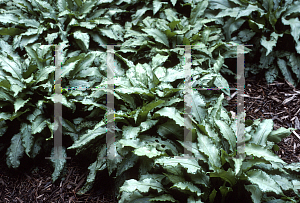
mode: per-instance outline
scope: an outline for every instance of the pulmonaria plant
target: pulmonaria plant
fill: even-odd
[[[247,158],[252,157],[251,159],[236,159],[236,120],[231,119],[228,112],[222,107],[223,93],[213,105],[205,109],[204,97],[195,92],[193,100],[199,107],[192,108],[193,114],[193,144],[187,149],[193,153],[192,158],[182,154],[184,148],[178,148],[178,142],[183,147],[188,146],[183,141],[183,118],[179,115],[183,113],[174,108],[165,107],[155,112],[156,118],[160,116],[168,117],[170,120],[157,126],[159,138],[153,138],[153,133],[148,139],[141,143],[139,139],[148,138],[137,128],[132,126],[130,132],[126,129],[125,134],[130,137],[140,132],[138,137],[119,141],[120,146],[119,151],[125,152],[124,146],[130,146],[127,153],[134,149],[133,153],[137,155],[141,161],[138,178],[127,180],[120,189],[119,197],[121,202],[142,201],[198,202],[271,202],[277,200],[293,202],[299,201],[299,186],[300,180],[297,176],[299,163],[287,164],[271,151],[273,146],[283,138],[289,135],[291,129],[281,128],[273,132],[273,121],[269,119],[263,121],[257,120],[245,128],[245,151]],[[295,195],[290,196],[291,192]],[[154,143],[149,140],[154,140]]]
[[[73,0],[42,1],[38,0],[16,0],[9,4],[1,4],[0,15],[1,35],[0,74],[0,152],[6,152],[6,164],[14,169],[18,169],[24,157],[35,158],[44,150],[46,155],[53,156],[53,141],[54,67],[54,46],[48,46],[54,43],[64,45],[62,53],[62,87],[100,87],[105,89],[83,91],[72,89],[62,90],[63,125],[63,156],[67,157],[67,152],[73,152],[84,157],[88,161],[90,173],[84,186],[77,194],[83,194],[92,188],[98,174],[107,169],[109,175],[115,179],[114,183],[120,202],[162,201],[177,202],[238,202],[248,200],[255,202],[299,201],[299,179],[296,175],[299,171],[299,164],[286,164],[271,151],[276,142],[289,135],[291,129],[281,128],[274,132],[272,120],[255,121],[247,126],[245,133],[246,138],[245,153],[255,159],[234,159],[236,152],[236,122],[223,107],[223,93],[230,95],[229,90],[192,92],[191,99],[192,143],[188,150],[193,153],[189,160],[184,153],[184,129],[185,61],[184,48],[175,45],[199,45],[192,48],[192,65],[191,69],[192,87],[229,87],[228,83],[219,72],[230,72],[223,62],[229,58],[236,58],[236,47],[240,41],[225,40],[218,22],[222,22],[222,18],[205,17],[207,8],[223,8],[221,1],[195,1],[195,2],[171,0],[171,4],[158,0],[153,1]],[[115,145],[106,146],[107,118],[106,113],[107,59],[106,47],[109,43],[116,44],[122,41],[122,46],[114,51],[115,57],[114,100],[116,130],[115,135]],[[52,160],[54,168],[52,176],[53,181],[59,180],[65,171],[66,159],[61,160]],[[112,147],[116,149],[116,159],[103,159]],[[178,11],[178,7],[189,8],[190,12]],[[228,32],[236,28],[234,23]],[[245,12],[238,14],[246,18]],[[294,61],[295,57],[291,54],[290,59]],[[296,31],[292,27],[293,37]],[[245,48],[245,54],[251,49]]]
[[[300,25],[298,17],[300,13],[300,2],[296,0],[276,0],[272,1],[266,0],[211,0],[205,12],[204,16],[215,19],[215,22],[223,27],[223,32],[226,37],[226,41],[233,41],[239,44],[252,45],[250,54],[246,54],[246,65],[245,70],[246,78],[249,73],[257,74],[265,70],[265,77],[268,83],[272,83],[280,74],[295,87],[300,83],[300,67],[299,63],[300,59],[300,34],[299,27]]]

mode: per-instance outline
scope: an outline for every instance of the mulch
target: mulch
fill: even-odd
[[[12,202],[21,203],[75,203],[93,202],[102,203],[116,203],[117,201],[112,188],[111,181],[108,180],[108,176],[97,177],[94,186],[90,191],[83,195],[78,195],[76,194],[84,185],[89,172],[88,167],[82,165],[77,157],[67,160],[67,173],[64,177],[65,179],[58,182],[52,183],[52,179],[51,176],[54,170],[49,161],[42,161],[35,166],[27,169],[21,172],[13,172],[6,167],[5,156],[2,156],[0,163],[0,202],[8,203]]]
[[[0,202],[10,203],[8,202],[25,203],[32,202],[36,203],[45,202],[53,203],[92,202],[100,202],[112,203],[117,201],[111,186],[111,182],[105,177],[98,178],[92,190],[81,196],[76,194],[84,184],[88,174],[88,170],[86,166],[82,166],[79,159],[73,158],[67,161],[67,173],[64,180],[57,183],[52,183],[51,176],[53,169],[49,162],[42,162],[37,165],[34,170],[25,170],[21,173],[13,173],[7,168],[4,154],[0,159]],[[251,77],[246,79],[245,98],[246,119],[272,119],[274,123],[274,130],[283,127],[287,128],[289,127],[298,128],[291,135],[281,141],[278,145],[280,149],[276,154],[287,163],[300,162],[300,126],[299,122],[300,114],[300,89],[292,87],[288,82],[278,80],[273,83],[268,85],[264,78]],[[234,90],[230,90],[233,97],[226,97],[229,105],[224,107],[229,111],[236,112],[236,95],[234,96]],[[230,87],[236,87],[236,83],[229,83]]]
[[[273,129],[276,130],[281,127],[288,128],[295,128],[296,130],[292,132],[289,136],[285,138],[279,143],[277,144],[281,150],[273,152],[278,155],[281,159],[287,163],[300,162],[300,90],[300,85],[293,87],[288,81],[279,79],[270,84],[267,84],[266,79],[257,76],[253,76],[245,80],[245,88],[244,105],[246,112],[245,120],[251,119],[249,120],[261,119],[261,121],[265,119],[272,119],[274,124]],[[237,112],[237,100],[236,91],[231,90],[231,97],[226,97],[229,105],[224,107],[229,111]],[[236,82],[234,83],[229,83],[229,87],[237,87]]]

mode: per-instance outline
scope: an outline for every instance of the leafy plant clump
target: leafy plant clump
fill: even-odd
[[[177,202],[221,202],[247,200],[255,202],[290,201],[295,202],[299,201],[299,179],[296,175],[298,171],[298,164],[286,164],[271,151],[277,142],[289,135],[291,129],[280,128],[274,132],[272,120],[263,120],[247,121],[245,151],[247,156],[253,156],[253,159],[236,159],[236,129],[237,123],[223,107],[224,94],[230,95],[228,88],[218,91],[191,91],[191,118],[192,143],[184,143],[185,68],[187,61],[185,55],[185,48],[176,45],[193,45],[191,53],[191,68],[192,88],[228,87],[228,83],[221,73],[233,74],[223,61],[237,57],[236,47],[240,41],[225,39],[220,24],[221,18],[209,16],[208,12],[215,4],[209,1],[193,2],[171,0],[171,4],[161,1],[126,1],[70,0],[64,1],[18,0],[13,3],[0,5],[9,12],[0,12],[1,35],[0,44],[1,51],[0,58],[0,126],[1,152],[6,152],[8,166],[14,169],[18,169],[24,157],[37,158],[43,150],[48,156],[53,156],[54,106],[54,73],[55,69],[53,57],[54,47],[49,45],[53,43],[64,45],[61,53],[62,63],[62,80],[63,130],[63,156],[75,152],[89,162],[89,174],[85,185],[77,194],[83,194],[92,188],[98,174],[107,169],[109,175],[115,179],[114,183],[120,202],[162,201]],[[106,138],[107,128],[107,90],[107,46],[110,42],[116,44],[121,42],[123,46],[114,48],[115,60],[114,94],[115,144],[108,147]],[[52,160],[54,169],[52,176],[53,182],[59,180],[65,172],[66,160]],[[110,150],[115,149],[115,159],[104,159]],[[76,87],[98,87],[99,90],[80,91]],[[185,146],[191,152],[191,156],[185,155]],[[251,49],[245,48],[245,54],[249,53]],[[182,8],[191,9],[184,12]]]
[[[245,70],[246,78],[250,73],[255,74],[264,72],[267,83],[272,83],[278,77],[283,77],[293,85],[297,86],[300,81],[299,53],[300,54],[299,24],[300,2],[296,0],[276,0],[272,1],[266,0],[211,0],[203,16],[217,18],[215,22],[223,27],[223,32],[226,37],[226,41],[233,41],[239,44],[252,45],[250,53],[245,56],[247,61],[252,63],[246,63]]]

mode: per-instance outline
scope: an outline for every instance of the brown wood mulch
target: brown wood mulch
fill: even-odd
[[[76,194],[84,184],[88,174],[88,170],[86,166],[80,166],[80,160],[74,158],[67,162],[67,173],[64,180],[54,184],[52,183],[51,176],[53,169],[49,162],[41,163],[33,170],[27,170],[22,173],[14,174],[8,171],[5,160],[6,155],[0,158],[0,202],[7,202],[25,203],[32,202],[36,203],[45,202],[53,203],[94,202],[112,202],[117,202],[114,192],[111,188],[109,181],[105,178],[98,179],[97,183],[93,189],[85,194],[80,196]],[[287,128],[289,127],[298,128],[291,135],[284,139],[278,144],[280,149],[276,154],[283,160],[288,163],[296,162],[300,162],[300,126],[299,122],[300,116],[300,89],[294,88],[285,81],[277,81],[268,85],[264,78],[257,78],[253,77],[246,80],[245,99],[246,119],[273,119],[274,123],[274,130],[283,127]],[[236,94],[234,97],[234,91],[230,90],[233,97],[227,97],[229,106],[224,107],[229,111],[236,112]],[[237,83],[229,83],[232,88]]]
[[[300,162],[300,90],[300,85],[295,87],[287,81],[279,79],[270,84],[267,84],[266,80],[257,76],[253,76],[245,80],[245,88],[244,105],[246,112],[246,116],[245,120],[253,120],[261,118],[261,121],[265,119],[272,119],[274,124],[273,129],[276,130],[281,127],[288,128],[295,128],[296,130],[292,132],[289,136],[285,138],[279,143],[277,143],[280,149],[278,152],[274,151],[281,159],[287,163]],[[224,107],[229,111],[237,112],[236,104],[237,100],[236,91],[231,90],[231,96],[226,97],[229,105]],[[229,83],[229,87],[237,87],[236,83]]]
[[[0,202],[7,203],[13,202],[20,203],[71,203],[77,202],[80,203],[94,202],[101,203],[116,203],[117,201],[111,186],[111,181],[108,181],[108,177],[96,178],[97,182],[91,190],[85,194],[80,196],[76,194],[85,184],[88,173],[88,166],[82,166],[79,159],[75,157],[70,160],[67,160],[67,174],[63,177],[66,179],[53,184],[51,176],[53,172],[53,168],[48,160],[40,163],[35,167],[22,172],[11,172],[7,167],[5,161],[5,156],[2,156],[0,163]]]

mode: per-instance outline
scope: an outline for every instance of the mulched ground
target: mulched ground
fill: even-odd
[[[37,203],[44,202],[54,203],[91,202],[100,202],[112,203],[117,201],[109,181],[106,177],[101,177],[97,179],[97,183],[91,191],[84,195],[80,196],[76,194],[84,184],[89,171],[86,166],[80,166],[80,160],[75,158],[67,161],[67,166],[68,172],[64,181],[52,185],[51,176],[53,168],[49,163],[43,162],[37,165],[37,169],[33,170],[27,170],[20,173],[12,173],[8,171],[5,161],[5,155],[0,158],[0,202],[11,202],[24,203],[33,202]],[[276,81],[268,86],[264,78],[251,77],[246,79],[245,97],[246,119],[273,119],[274,123],[274,130],[283,127],[290,127],[297,128],[297,130],[278,144],[280,149],[276,154],[284,161],[288,163],[296,162],[300,162],[300,126],[299,122],[300,114],[300,88],[294,88],[285,81]],[[225,107],[228,111],[236,112],[236,94],[233,98],[227,97],[229,105]],[[230,87],[234,87],[235,83],[230,83]],[[235,91],[231,90],[233,96]]]
[[[109,181],[107,177],[98,177],[93,189],[85,194],[80,196],[76,194],[84,184],[88,175],[88,166],[83,166],[77,157],[67,160],[67,168],[68,172],[64,180],[54,184],[53,185],[51,177],[53,170],[52,165],[48,162],[44,161],[31,168],[20,173],[12,173],[7,168],[5,161],[5,156],[2,156],[0,162],[0,202],[9,203],[11,202],[22,203],[75,203],[93,202],[101,203],[116,203],[117,201],[111,186],[112,181]]]
[[[265,119],[272,119],[274,124],[273,130],[276,130],[281,127],[298,129],[291,133],[288,137],[284,138],[278,145],[280,149],[278,152],[275,152],[281,159],[287,163],[300,162],[300,89],[300,85],[294,87],[287,81],[279,79],[270,84],[267,84],[266,79],[255,76],[245,79],[245,101],[244,105],[246,112],[246,120],[253,120],[261,118],[261,121]],[[236,102],[237,97],[233,90],[231,90],[231,97],[227,97],[229,105],[225,107],[228,111],[237,112],[236,106]],[[236,83],[229,83],[229,87],[236,87]],[[234,97],[230,99],[233,95]]]

